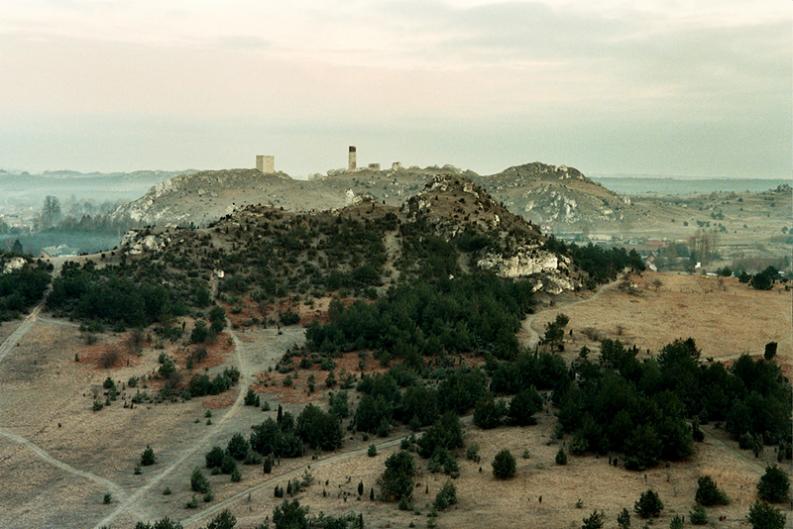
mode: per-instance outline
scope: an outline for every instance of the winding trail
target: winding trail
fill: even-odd
[[[534,349],[539,343],[541,338],[538,332],[532,326],[532,322],[542,313],[552,309],[546,308],[538,312],[529,315],[521,322],[521,332],[524,336],[521,341],[521,345],[530,349]],[[559,311],[577,305],[595,301],[605,292],[616,286],[623,279],[620,277],[610,282],[600,285],[591,296],[553,307],[553,310]]]
[[[140,504],[141,498],[198,451],[206,446],[226,422],[238,414],[244,400],[252,374],[250,369],[244,361],[240,351],[242,345],[236,334],[230,330],[231,335],[234,342],[234,350],[235,358],[240,374],[238,386],[239,392],[235,401],[232,405],[217,422],[213,423],[214,426],[161,472],[145,484],[139,488],[113,511],[95,525],[93,529],[100,529],[104,526],[108,526],[112,521],[125,512],[141,512],[146,506]]]
[[[128,495],[123,488],[114,482],[87,471],[81,470],[53,457],[45,450],[28,439],[5,428],[0,427],[0,436],[24,447],[34,453],[38,458],[47,463],[70,474],[93,482],[104,487],[120,498],[124,498]],[[50,289],[51,284],[45,292],[42,301],[34,307],[31,311],[17,327],[0,345],[0,363],[8,356],[39,320],[47,323],[61,323],[65,325],[75,325],[70,322],[61,322],[49,318],[39,317]]]
[[[71,474],[94,482],[108,489],[115,496],[122,498],[127,496],[126,491],[118,484],[89,472],[81,470],[70,465],[53,457],[46,451],[29,440],[6,429],[0,427],[0,436],[25,447],[30,450],[38,457],[49,464]]]
[[[272,475],[267,479],[241,491],[191,516],[184,519],[180,522],[186,527],[199,522],[227,508],[237,502],[246,498],[251,493],[266,487],[271,487],[273,482],[277,480],[293,479],[302,476],[306,469],[302,467],[277,475]],[[369,450],[369,446],[363,447],[339,453],[331,454],[325,457],[309,462],[312,469],[338,463],[359,455],[365,454]],[[400,444],[404,435],[387,440],[375,445],[378,450],[389,448]]]
[[[25,318],[11,334],[0,345],[0,363],[24,337],[30,330],[36,321],[44,305],[44,301],[42,301],[32,309],[30,313]]]
[[[180,521],[185,527],[195,524],[229,507],[239,501],[247,498],[249,494],[266,487],[271,487],[274,481],[297,478],[302,476],[306,469],[305,466],[276,475],[272,474],[266,479],[200,511]],[[363,447],[332,453],[314,460],[309,463],[312,469],[323,467],[345,461],[354,457],[362,455],[368,452],[370,446]],[[399,445],[404,438],[404,433],[394,437],[375,444],[378,451]],[[472,421],[473,415],[468,415],[460,418],[463,425],[469,425]]]

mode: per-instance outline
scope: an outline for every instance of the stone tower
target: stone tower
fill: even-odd
[[[256,155],[256,169],[263,173],[268,174],[275,173],[274,162],[274,155]]]
[[[349,146],[348,155],[348,171],[355,171],[357,168],[357,154],[355,146]]]

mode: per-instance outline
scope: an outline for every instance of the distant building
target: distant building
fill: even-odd
[[[263,173],[268,174],[275,173],[274,160],[274,155],[256,155],[256,169]]]
[[[353,171],[357,170],[357,154],[355,146],[349,146],[348,153],[348,170]]]
[[[367,167],[368,169],[378,171],[380,170],[380,164],[378,163],[369,163]]]
[[[397,161],[396,161],[392,163],[392,170],[400,170],[402,169],[402,165],[401,162]]]

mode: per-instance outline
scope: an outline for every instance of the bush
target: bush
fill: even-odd
[[[256,392],[251,388],[249,387],[244,399],[244,406],[254,406],[258,407],[260,404],[260,398]]]
[[[313,404],[309,404],[303,409],[298,418],[296,430],[297,435],[313,449],[319,449],[327,451],[334,450],[342,446],[342,433],[339,418],[333,414],[325,412]]]
[[[190,341],[193,343],[205,343],[209,336],[209,329],[208,329],[205,321],[201,320],[197,320],[195,323],[190,336]]]
[[[773,503],[779,503],[787,501],[789,493],[790,483],[787,474],[780,468],[775,465],[772,467],[767,467],[765,473],[761,478],[757,486],[758,492],[758,496],[763,500]]]
[[[247,440],[240,433],[236,433],[231,438],[227,446],[227,451],[230,456],[237,460],[244,460],[248,453],[250,446]]]
[[[634,506],[634,510],[640,517],[645,519],[650,518],[658,518],[664,506],[657,493],[652,490],[647,490],[641,494],[639,499]]]
[[[778,271],[773,266],[769,266],[761,272],[754,275],[751,279],[751,286],[756,289],[761,290],[770,290],[773,286],[774,283],[779,277]]]
[[[670,522],[670,529],[683,529],[684,525],[684,517],[679,515],[675,515]]]
[[[515,476],[516,470],[516,461],[509,450],[504,449],[497,453],[492,463],[493,475],[498,479],[509,479]]]
[[[583,523],[580,529],[600,529],[603,527],[604,519],[604,513],[602,512],[595,511],[588,517],[583,519]]]
[[[454,478],[459,477],[459,466],[453,454],[446,449],[441,447],[439,447],[433,454],[429,461],[428,468],[432,473],[442,472]]]
[[[156,457],[152,448],[148,444],[141,455],[140,464],[144,466],[148,466],[152,465],[156,463]]]
[[[192,491],[204,494],[209,492],[210,488],[209,482],[199,468],[195,468],[191,476],[191,489]]]
[[[368,457],[375,457],[377,454],[377,449],[376,445],[372,444],[368,447],[367,453]]]
[[[329,397],[329,412],[341,419],[343,419],[348,417],[350,413],[349,408],[348,395],[347,391],[342,390],[335,393],[331,393]]]
[[[696,505],[689,513],[689,518],[690,522],[694,525],[705,525],[708,523],[708,519],[706,510],[700,505]]]
[[[631,524],[631,519],[629,511],[624,507],[617,518],[618,526],[619,524],[620,529],[629,529]]]
[[[224,510],[217,515],[207,524],[206,529],[233,529],[236,525],[237,521],[235,516],[228,510]]]
[[[395,501],[410,500],[414,488],[413,481],[416,472],[415,463],[410,453],[405,451],[401,451],[388,457],[385,462],[386,468],[379,481],[380,488],[383,498],[387,501]]]
[[[112,501],[112,494],[110,493],[105,493],[103,497],[103,504],[110,504]]]
[[[470,461],[479,462],[481,458],[480,459],[479,452],[479,447],[476,443],[472,443],[467,447],[466,452],[466,459]]]
[[[279,318],[281,323],[286,326],[298,324],[300,320],[300,316],[296,313],[291,311],[286,311],[288,312],[281,313]]]
[[[764,360],[771,361],[775,357],[777,353],[778,343],[776,342],[770,342],[766,344],[764,350]]]
[[[308,507],[301,507],[299,502],[296,500],[289,501],[285,500],[280,506],[276,506],[273,512],[272,521],[273,519],[274,529],[308,529],[309,525],[307,517],[308,511]]]
[[[753,504],[748,515],[748,520],[753,529],[784,529],[786,520],[786,516],[781,511],[766,503],[757,501]]]
[[[224,453],[223,459],[219,468],[220,473],[225,474],[232,474],[237,468],[237,464],[235,459],[228,453]]]
[[[510,403],[509,410],[509,416],[513,424],[522,426],[536,424],[536,419],[532,416],[541,410],[543,402],[542,398],[533,386],[520,392],[514,396]]]
[[[214,468],[218,468],[221,466],[225,454],[222,448],[215,446],[205,455],[206,467],[211,469]]]
[[[434,503],[434,507],[439,510],[444,510],[450,506],[457,503],[456,489],[454,485],[451,481],[447,481],[437,494]]]
[[[439,447],[451,450],[463,447],[463,436],[461,424],[458,416],[451,413],[446,413],[437,420],[433,425],[418,441],[418,451],[421,456],[427,458],[431,457]]]
[[[555,461],[557,465],[566,465],[568,460],[567,455],[563,448],[560,448],[555,457]]]
[[[729,500],[724,492],[720,489],[717,486],[713,479],[708,476],[703,476],[698,479],[698,485],[694,501],[703,506],[727,505]]]
[[[154,524],[149,523],[139,522],[134,526],[134,529],[183,529],[182,524],[177,521],[171,519],[167,517],[164,518],[153,523]]]
[[[224,309],[218,306],[214,306],[209,313],[209,317],[211,324],[211,330],[214,334],[218,334],[225,328],[226,322],[226,318]]]
[[[495,401],[491,395],[487,395],[485,398],[477,402],[474,409],[473,422],[479,427],[483,429],[490,429],[499,426],[503,417],[507,413],[506,406],[500,401]]]

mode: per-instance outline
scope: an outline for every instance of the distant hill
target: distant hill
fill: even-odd
[[[380,170],[334,171],[307,181],[294,179],[283,173],[266,175],[252,169],[238,169],[200,172],[173,178],[155,187],[141,198],[119,208],[115,214],[139,221],[162,224],[205,224],[242,206],[256,204],[271,205],[293,211],[332,209],[346,206],[357,196],[369,196],[388,205],[399,205],[407,198],[421,191],[428,182],[441,175],[458,175],[478,184],[512,212],[536,223],[554,228],[590,225],[594,222],[619,222],[631,205],[630,200],[625,199],[587,178],[578,169],[535,162],[509,168],[497,174],[484,176],[450,166],[415,167]]]
[[[369,196],[358,197],[345,207],[317,212],[294,212],[270,205],[244,205],[203,228],[189,229],[162,227],[131,231],[120,244],[120,252],[143,270],[157,270],[158,278],[176,283],[187,282],[179,289],[190,291],[189,283],[199,278],[210,280],[221,271],[218,288],[236,295],[247,293],[259,301],[298,295],[321,296],[324,292],[345,289],[362,295],[368,289],[384,289],[406,276],[450,277],[477,269],[492,271],[503,277],[532,279],[535,289],[554,293],[579,288],[585,275],[575,268],[569,257],[545,248],[546,238],[535,225],[511,213],[473,181],[453,171],[446,171],[435,175],[422,191],[398,206],[386,204]],[[198,181],[239,185],[256,176],[246,171],[234,171],[227,174],[198,174]],[[294,181],[280,175],[258,176],[269,189],[276,189],[278,185],[294,185]],[[162,193],[173,194],[174,190],[162,189]]]
[[[563,165],[557,166],[536,162],[508,168],[501,172],[490,176],[480,177],[479,182],[495,196],[502,200],[510,210],[527,218],[536,223],[547,225],[552,228],[559,226],[586,225],[619,221],[623,220],[626,211],[631,209],[631,201],[609,190],[588,178],[577,169]]]

